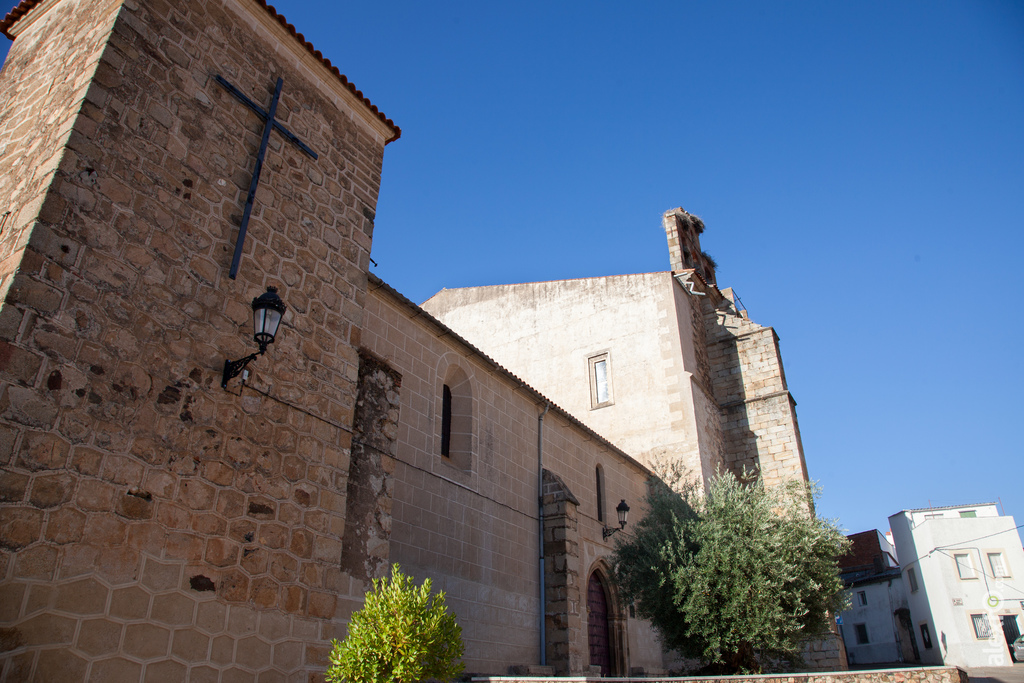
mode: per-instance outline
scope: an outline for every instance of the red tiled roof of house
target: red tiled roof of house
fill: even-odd
[[[385,144],[392,142],[401,136],[401,129],[389,118],[374,105],[336,67],[300,33],[272,6],[267,4],[265,0],[251,0],[265,9],[271,17],[278,21],[286,30],[330,71],[386,125],[394,131],[394,135],[387,140]],[[22,0],[19,4],[10,11],[0,23],[0,32],[11,40],[15,38],[8,33],[9,28],[19,19],[40,4],[44,0]]]

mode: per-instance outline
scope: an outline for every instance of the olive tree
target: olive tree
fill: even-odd
[[[729,473],[715,478],[704,495],[690,487],[679,494],[656,478],[649,483],[646,515],[636,526],[632,539],[620,541],[614,555],[615,577],[626,598],[634,602],[638,616],[651,620],[667,647],[707,663],[709,672],[724,673],[758,671],[775,660],[799,661],[800,641],[828,630],[831,611],[842,610],[843,600],[837,562],[849,544],[834,522],[813,515],[813,492],[806,484],[766,488],[760,480],[742,482]]]

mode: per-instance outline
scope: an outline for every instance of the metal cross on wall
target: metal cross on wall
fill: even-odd
[[[275,129],[313,159],[317,159],[318,155],[278,122],[275,118],[276,111],[283,86],[283,78],[278,78],[272,101],[268,110],[264,110],[221,76],[216,74],[215,80],[265,121],[261,144],[259,149],[237,238],[229,275],[230,279],[236,279],[249,220],[269,140],[271,130]]]

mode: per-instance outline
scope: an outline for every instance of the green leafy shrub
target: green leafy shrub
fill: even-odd
[[[396,563],[389,578],[374,580],[372,589],[365,597],[364,607],[352,615],[345,641],[333,640],[326,683],[410,683],[426,679],[450,680],[462,672],[464,665],[460,660],[464,650],[460,628],[453,615],[447,612],[444,592],[431,595],[431,582],[428,578],[418,588],[411,578],[401,573]]]

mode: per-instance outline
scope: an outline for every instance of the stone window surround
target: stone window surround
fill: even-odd
[[[614,404],[614,397],[612,389],[612,367],[609,348],[589,354],[587,359],[591,410],[607,407]],[[607,397],[604,401],[599,400],[597,368],[598,364],[604,362],[605,386]]]

